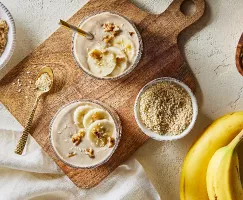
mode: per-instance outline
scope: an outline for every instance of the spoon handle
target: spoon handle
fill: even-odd
[[[26,125],[24,129],[23,133],[20,138],[16,147],[15,152],[17,154],[22,155],[24,149],[28,138],[28,136],[30,133],[31,126],[34,116],[39,100],[39,97],[37,97],[33,107],[31,113],[29,117]]]
[[[67,28],[72,30],[72,31],[76,32],[90,40],[91,40],[95,37],[90,33],[85,31],[71,24],[70,24],[67,22],[60,19],[60,20],[59,24]]]

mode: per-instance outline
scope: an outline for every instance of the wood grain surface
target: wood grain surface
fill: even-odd
[[[190,16],[185,16],[180,10],[180,6],[184,0],[174,0],[164,13],[156,15],[147,13],[141,10],[127,0],[91,0],[68,21],[75,25],[79,24],[80,20],[86,16],[97,11],[112,11],[117,12],[131,19],[136,25],[142,36],[144,46],[144,50],[142,58],[139,64],[132,73],[125,77],[116,81],[98,80],[90,77],[82,72],[75,64],[71,51],[71,45],[72,33],[68,31],[64,28],[60,28],[33,52],[22,61],[8,74],[0,81],[0,100],[16,118],[24,126],[27,118],[35,98],[34,89],[34,85],[29,83],[29,81],[34,81],[39,69],[44,66],[47,65],[53,68],[55,79],[55,83],[52,90],[49,95],[41,101],[36,113],[32,130],[32,135],[35,139],[64,172],[78,187],[85,188],[91,188],[99,183],[149,139],[146,135],[141,132],[135,121],[133,113],[133,109],[135,98],[141,88],[147,83],[155,78],[168,76],[181,80],[194,90],[195,88],[195,83],[191,72],[180,53],[177,43],[177,38],[179,33],[196,21],[203,15],[205,6],[204,0],[192,0],[196,5],[196,12]],[[97,168],[88,170],[76,169],[66,165],[55,156],[49,141],[49,123],[59,108],[73,100],[84,99],[96,99],[104,102],[116,109],[122,121],[123,131],[121,140],[118,149],[107,163]],[[18,86],[13,84],[17,82],[18,78],[22,84],[22,91],[18,92]]]

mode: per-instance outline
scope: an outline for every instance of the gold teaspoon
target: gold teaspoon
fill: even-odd
[[[30,115],[28,119],[27,123],[24,129],[23,133],[20,138],[16,147],[15,152],[15,153],[20,155],[22,154],[26,144],[29,133],[30,135],[30,130],[31,126],[34,116],[37,106],[41,96],[46,93],[49,92],[53,84],[54,78],[52,69],[49,67],[43,67],[39,72],[36,78],[36,82],[40,76],[45,73],[47,73],[49,77],[51,82],[49,86],[46,90],[42,90],[41,88],[37,88],[36,95],[36,99]]]
[[[64,27],[69,29],[75,32],[76,32],[81,35],[85,37],[90,40],[92,40],[94,37],[92,33],[88,32],[85,31],[75,26],[70,24],[67,22],[60,19],[59,25],[65,26]]]

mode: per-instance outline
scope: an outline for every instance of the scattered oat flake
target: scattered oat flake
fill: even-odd
[[[11,83],[14,85],[15,85],[15,83]]]
[[[21,92],[22,89],[19,89],[18,92]]]
[[[30,72],[28,71],[25,73],[30,74]]]

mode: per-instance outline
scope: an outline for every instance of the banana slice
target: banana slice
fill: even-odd
[[[135,54],[135,47],[134,43],[129,37],[122,35],[115,37],[112,41],[112,46],[118,47],[119,48],[127,55],[129,62],[133,62]]]
[[[98,120],[107,119],[109,119],[109,116],[107,112],[101,109],[97,108],[96,108],[92,110],[91,110],[88,112],[87,113],[84,117],[83,120],[83,124],[85,128],[87,128],[94,122]]]
[[[87,62],[89,66],[91,72],[95,75],[99,77],[103,77],[108,75],[112,73],[116,66],[116,58],[115,54],[110,51],[102,49],[96,48],[94,49],[92,49],[88,54],[88,58]]]
[[[114,76],[112,77],[119,75],[123,72],[124,72],[127,67],[127,64],[128,60],[126,55],[122,50],[117,47],[111,47],[107,48],[107,50],[115,54],[116,56],[116,66],[112,73],[111,72],[111,76]]]
[[[78,127],[82,128],[84,127],[83,122],[84,117],[86,113],[92,109],[92,107],[87,105],[83,105],[85,106],[80,106],[77,108],[76,109],[74,112],[74,117],[73,115],[74,122]]]
[[[88,131],[90,141],[96,146],[99,147],[103,147],[107,144],[108,140],[108,137],[111,137],[113,133],[114,129],[114,124],[109,121],[106,119],[102,120],[98,120],[91,124]]]

